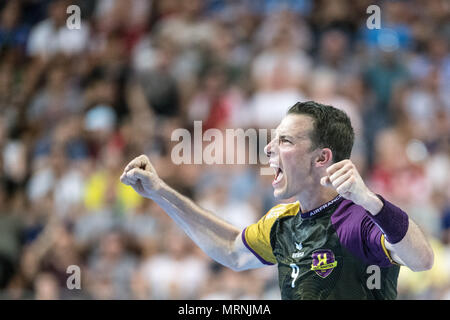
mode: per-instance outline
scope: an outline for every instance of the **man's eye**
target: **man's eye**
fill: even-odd
[[[279,141],[280,139],[280,143],[290,143],[290,141],[288,139],[284,138],[280,138]]]

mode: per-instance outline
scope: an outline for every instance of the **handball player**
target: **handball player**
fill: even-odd
[[[275,206],[257,222],[241,231],[177,192],[160,179],[147,156],[142,155],[134,159],[126,166],[120,180],[142,196],[154,200],[205,253],[223,265],[237,271],[277,264],[282,299],[395,299],[397,294],[397,282],[400,266],[405,266],[414,271],[429,270],[433,266],[434,254],[424,234],[405,212],[368,188],[350,158],[355,133],[345,112],[333,107],[310,101],[293,105],[277,128],[275,137],[264,149],[275,172],[275,178],[273,182],[274,196],[277,200],[292,199],[297,201]],[[380,279],[376,287],[368,285],[369,269],[375,267],[379,272]]]

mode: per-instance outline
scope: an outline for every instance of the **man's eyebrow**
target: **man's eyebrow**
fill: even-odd
[[[308,139],[309,137],[308,133],[301,133],[303,134],[299,134],[295,136],[296,138],[303,139]]]
[[[282,138],[295,139],[306,139],[309,137],[307,132],[305,132],[297,134],[290,134],[281,129],[282,130],[275,129],[275,137],[278,139]]]
[[[291,135],[286,133],[280,133],[282,134],[278,134],[277,137],[280,138],[297,139],[304,139],[308,138],[308,134],[307,133],[303,133],[295,135]]]

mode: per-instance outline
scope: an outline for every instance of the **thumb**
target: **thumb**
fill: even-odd
[[[325,176],[321,178],[320,183],[321,185],[326,186],[330,186],[332,185],[330,180],[329,177],[330,176]]]

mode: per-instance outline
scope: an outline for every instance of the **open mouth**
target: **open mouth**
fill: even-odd
[[[277,184],[282,180],[283,176],[283,170],[279,167],[275,165],[271,165],[271,167],[273,167],[275,171],[275,177],[272,183],[272,185],[276,185]]]

